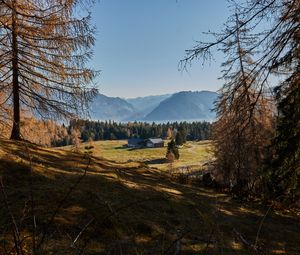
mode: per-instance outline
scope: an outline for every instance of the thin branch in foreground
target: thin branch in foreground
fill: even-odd
[[[3,196],[5,207],[6,208],[12,223],[13,227],[13,235],[15,246],[15,248],[17,255],[23,254],[22,249],[22,247],[20,241],[20,235],[17,223],[11,209],[9,205],[8,198],[6,193],[4,184],[3,183],[2,176],[0,176],[0,183],[1,191]]]
[[[243,235],[234,228],[233,231],[233,232],[238,240],[244,245],[250,249],[250,250],[254,252],[254,254],[259,254],[257,253],[261,252],[262,248],[256,244],[253,244],[251,243],[247,240],[246,239]]]
[[[68,191],[63,198],[59,203],[57,207],[53,212],[46,226],[45,227],[41,238],[40,241],[37,246],[37,250],[41,250],[40,249],[48,233],[50,227],[53,223],[56,216],[67,200],[71,194],[77,187],[79,185],[86,175],[91,163],[91,159],[89,156],[86,168],[85,167],[84,172],[78,179],[74,184],[74,185],[70,187]]]

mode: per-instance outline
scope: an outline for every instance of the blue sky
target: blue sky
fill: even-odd
[[[220,30],[229,13],[226,0],[106,0],[99,0],[93,8],[93,18],[97,29],[95,53],[92,64],[95,69],[102,71],[96,82],[100,92],[108,96],[131,97],[164,94],[184,90],[208,90],[215,91],[223,84],[218,78],[220,74],[220,64],[222,60],[221,55],[216,55],[215,62],[202,66],[201,61],[195,62],[188,72],[178,72],[178,61],[184,57],[185,50],[194,46],[197,40],[205,39],[201,33],[210,30]]]

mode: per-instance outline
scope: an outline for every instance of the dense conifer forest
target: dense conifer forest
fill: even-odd
[[[96,141],[103,140],[121,140],[131,138],[144,138],[142,139],[151,138],[175,138],[177,133],[183,134],[185,140],[191,141],[206,140],[210,138],[211,130],[211,123],[203,121],[204,122],[182,122],[162,123],[130,122],[126,123],[110,121],[101,121],[79,120],[72,120],[67,127],[63,126],[67,132],[64,132],[64,137],[58,137],[57,139],[53,139],[52,146],[62,146],[74,144],[74,139],[76,135],[83,143],[90,140]]]

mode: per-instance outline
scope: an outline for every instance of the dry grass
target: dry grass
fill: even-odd
[[[133,149],[122,146],[127,144],[127,140],[114,140],[112,141],[101,141],[93,142],[92,144],[94,147],[94,156],[101,157],[121,164],[133,162],[137,162],[144,163],[153,168],[156,168],[162,170],[167,170],[169,166],[165,159],[168,141],[165,141],[165,147],[161,148],[153,148]],[[179,150],[180,154],[180,159],[174,162],[173,165],[174,168],[190,166],[193,167],[201,167],[203,163],[211,159],[211,145],[210,141],[203,141],[199,142],[188,142],[182,146]],[[81,150],[85,149],[84,148],[85,144],[81,144]]]
[[[183,185],[170,181],[162,170],[146,167],[144,159],[134,163],[131,152],[121,148],[117,163],[113,159],[116,149],[109,149],[113,143],[117,147],[117,141],[106,146],[95,143],[94,155],[86,176],[60,209],[48,231],[43,248],[44,254],[78,254],[80,249],[84,249],[86,254],[174,254],[176,239],[180,238],[182,254],[254,254],[233,233],[234,228],[251,243],[255,242],[259,225],[267,209],[257,204],[242,204],[231,200],[228,196],[198,187]],[[23,241],[29,251],[31,247],[31,219],[28,207],[30,186],[34,193],[35,213],[38,233],[42,233],[52,213],[69,189],[83,173],[87,160],[81,154],[72,152],[68,149],[49,149],[4,140],[0,142],[0,174],[3,178],[8,199],[22,235],[30,235]],[[278,215],[272,211],[266,217],[257,242],[263,247],[264,254],[300,254],[299,219],[284,215]],[[10,239],[11,229],[10,221],[5,207],[0,207],[0,251],[12,244]],[[33,157],[33,175],[30,179],[28,155]],[[196,158],[196,155],[188,155],[188,147],[182,159]],[[72,243],[78,234],[84,230],[74,247]],[[91,224],[84,228],[87,223],[92,220]],[[34,185],[29,186],[31,179]],[[100,158],[101,155],[110,159]]]

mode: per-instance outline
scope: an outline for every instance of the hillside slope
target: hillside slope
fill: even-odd
[[[206,120],[210,121],[215,119],[215,114],[212,110],[214,107],[213,103],[217,98],[217,93],[213,92],[205,91],[195,92],[187,91],[183,91],[175,94],[161,102],[153,111],[146,115],[144,119],[148,121],[157,121],[168,120],[172,121],[177,120]]]
[[[299,233],[300,225],[298,218],[281,216],[271,211],[264,217],[268,209],[261,206],[235,202],[226,195],[198,187],[178,184],[171,181],[166,173],[150,168],[145,163],[131,162],[121,164],[98,157],[91,156],[91,164],[83,154],[72,152],[70,147],[61,149],[48,149],[25,143],[0,140],[0,175],[3,183],[1,195],[0,220],[0,255],[13,248],[11,212],[16,220],[22,242],[23,254],[29,254],[32,246],[32,220],[33,214],[36,222],[35,235],[38,244],[45,254],[173,254],[180,241],[181,254],[253,254],[253,250],[238,237],[237,232],[242,235],[244,239],[253,244],[257,239],[257,244],[262,248],[265,254],[284,254],[295,255],[300,253],[300,237]],[[263,219],[263,224],[260,232],[257,231]],[[29,198],[33,197],[33,204]]]
[[[128,117],[135,113],[135,108],[129,103],[125,100],[121,98],[117,97],[109,97],[102,94],[97,94],[97,95],[94,99],[91,105],[91,116],[93,119],[100,120],[123,120],[123,119]]]
[[[170,94],[166,94],[164,95],[150,96],[133,98],[127,99],[125,100],[129,103],[136,109],[136,112],[125,119],[123,120],[130,120],[128,121],[137,120],[143,120],[144,117],[151,112],[164,100],[170,97],[172,95]]]

